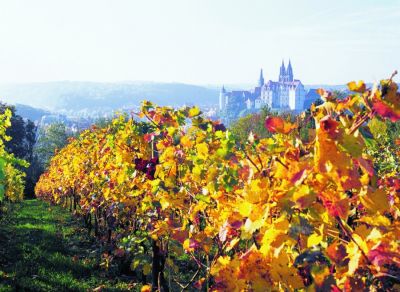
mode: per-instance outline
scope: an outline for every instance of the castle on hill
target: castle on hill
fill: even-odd
[[[312,96],[309,96],[300,80],[294,78],[293,69],[290,60],[287,68],[286,68],[283,60],[280,69],[278,81],[272,81],[270,80],[265,83],[262,68],[261,70],[257,86],[250,90],[243,90],[227,91],[224,86],[221,88],[219,99],[219,108],[221,115],[228,119],[228,116],[234,116],[239,117],[244,112],[250,112],[258,110],[264,107],[267,107],[275,111],[290,111],[299,112],[305,110],[305,104],[308,104],[307,99],[316,99],[315,92],[312,92]]]

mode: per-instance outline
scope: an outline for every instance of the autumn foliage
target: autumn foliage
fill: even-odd
[[[7,128],[11,127],[11,117],[12,113],[8,108],[2,113],[0,115],[0,206],[5,201],[9,201],[13,202],[22,200],[24,195],[25,179],[25,173],[20,169],[28,166],[29,165],[25,160],[17,159],[13,154],[6,151],[5,146],[5,142],[11,140],[11,137],[6,134]]]
[[[348,88],[354,92],[344,99],[336,99],[330,92],[320,91],[325,103],[311,108],[311,117],[315,122],[315,138],[308,141],[302,141],[299,134],[300,126],[277,117],[266,118],[265,126],[274,134],[271,138],[259,139],[250,133],[248,142],[242,145],[220,123],[203,118],[198,108],[171,109],[144,102],[138,117],[148,120],[141,122],[121,117],[105,128],[95,128],[85,131],[54,156],[48,169],[36,186],[36,196],[55,203],[75,203],[77,212],[83,216],[94,216],[97,224],[108,230],[103,240],[114,242],[117,248],[114,255],[134,254],[132,269],[144,275],[147,290],[167,290],[175,287],[216,291],[250,291],[310,289],[338,291],[351,288],[363,290],[373,286],[379,289],[396,289],[400,280],[400,184],[399,173],[388,171],[377,177],[377,165],[372,157],[366,154],[366,140],[372,137],[367,123],[374,119],[400,120],[400,97],[396,83],[389,79],[370,89],[363,83],[350,83]]]

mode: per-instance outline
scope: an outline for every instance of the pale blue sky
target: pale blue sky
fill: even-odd
[[[0,0],[0,83],[12,82],[68,80],[107,81],[140,80],[190,83],[197,84],[256,83],[261,66],[264,70],[266,79],[276,80],[281,60],[291,58],[295,77],[300,79],[306,84],[324,83],[337,84],[356,79],[373,81],[390,76],[394,69],[400,69],[400,1],[337,0],[333,1],[315,0],[311,1],[226,0],[26,0]]]

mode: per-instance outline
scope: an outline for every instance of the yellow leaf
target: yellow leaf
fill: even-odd
[[[240,214],[244,217],[248,217],[250,214],[252,210],[252,207],[253,205],[247,201],[245,201],[239,205],[239,210],[238,210]]]
[[[262,239],[262,244],[260,250],[260,252],[266,255],[270,252],[271,248],[272,247],[276,246],[280,246],[286,239],[287,241],[287,232],[289,228],[289,223],[285,216],[282,216],[276,220],[265,232]]]
[[[231,261],[230,257],[228,256],[222,256],[218,257],[217,261],[211,268],[210,274],[214,276],[218,274],[220,270],[225,268],[225,266],[229,265]]]
[[[237,245],[240,240],[239,238],[234,238],[229,244],[227,248],[226,247],[226,252],[228,252]]]
[[[193,117],[198,116],[201,112],[200,110],[197,106],[195,107],[190,108],[189,113],[189,117]]]
[[[307,243],[307,247],[311,247],[317,245],[322,241],[323,237],[323,235],[318,235],[314,233],[313,235],[312,233],[312,235],[308,237]]]
[[[376,228],[373,228],[369,235],[367,236],[366,240],[368,241],[372,241],[377,242],[381,240],[382,239],[382,235],[380,231]]]
[[[264,220],[262,219],[254,221],[253,221],[248,218],[245,223],[243,232],[242,233],[242,238],[244,239],[251,238],[252,234],[257,230],[263,226],[264,222]]]
[[[140,260],[139,259],[135,259],[131,264],[131,270],[135,270],[139,265],[140,264]]]
[[[186,251],[189,251],[190,252],[194,250],[194,249],[190,247],[190,239],[188,238],[184,241],[183,245],[183,249]]]
[[[368,173],[364,173],[360,178],[360,181],[362,185],[368,185],[370,180]]]
[[[183,136],[182,138],[181,136],[180,144],[185,147],[187,148],[191,148],[193,144],[189,137],[187,136]]]
[[[125,172],[123,171],[120,173],[119,174],[117,178],[117,182],[119,186],[120,185],[125,181],[126,175],[125,177]]]
[[[204,142],[202,143],[200,143],[196,145],[197,154],[198,158],[202,159],[206,159],[208,154],[208,147],[206,143]]]
[[[164,210],[168,208],[170,206],[170,202],[163,196],[164,197],[161,197],[159,201],[162,209]]]
[[[103,193],[104,198],[107,200],[109,199],[110,195],[110,188],[106,188]]]
[[[255,179],[253,180],[252,180],[247,188],[246,196],[245,199],[249,202],[255,204],[259,202],[260,202],[260,193],[264,192],[260,186],[260,181],[259,179]]]
[[[151,265],[149,263],[145,263],[143,266],[143,274],[145,275],[149,275],[151,271]]]
[[[362,250],[363,252],[367,253],[368,249],[368,247],[366,243],[363,239],[362,237],[355,233],[353,233],[353,238],[357,244]]]
[[[363,216],[357,221],[362,222],[363,222],[373,226],[390,226],[391,224],[390,220],[386,217],[381,215],[375,215],[373,216]]]
[[[275,259],[274,257],[273,263],[270,268],[270,272],[272,280],[277,283],[282,282],[287,284],[291,288],[290,291],[304,287],[303,282],[301,278],[298,274],[297,269],[292,266],[289,259],[287,252],[281,252]],[[261,291],[265,291],[265,287]]]
[[[360,81],[357,83],[354,81],[350,82],[347,85],[350,91],[358,92],[361,93],[365,92],[366,88],[366,86],[364,82],[362,81]]]
[[[167,131],[170,136],[172,136],[177,132],[177,128],[175,127],[169,127],[168,126]]]
[[[202,168],[198,165],[195,165],[195,166],[192,171],[193,175],[193,180],[199,182],[201,181]]]
[[[360,261],[362,255],[356,244],[354,242],[350,242],[347,246],[346,248],[348,255],[349,262],[348,267],[348,274],[352,276],[357,269],[359,265],[359,261]]]

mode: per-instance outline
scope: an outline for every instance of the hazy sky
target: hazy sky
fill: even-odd
[[[307,84],[324,83],[337,84],[356,79],[373,81],[390,76],[394,69],[400,69],[400,1],[336,0],[294,1],[243,0],[47,0],[0,0],[0,83],[12,82],[68,80],[104,81],[139,80],[193,83],[199,84],[256,83],[261,66],[267,79],[277,80],[281,60],[291,58],[295,77]]]

